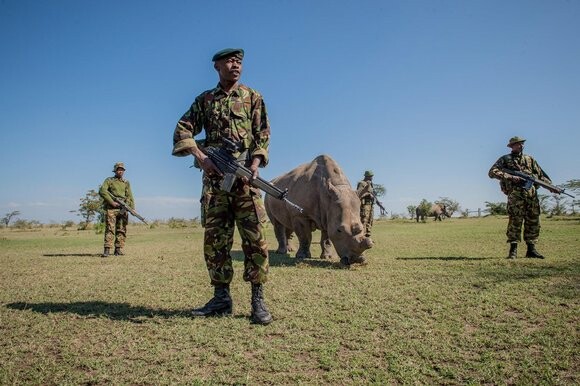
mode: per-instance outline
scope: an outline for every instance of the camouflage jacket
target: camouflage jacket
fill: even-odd
[[[124,179],[120,179],[115,177],[109,177],[104,181],[99,190],[99,195],[104,199],[105,203],[105,209],[114,209],[113,205],[114,201],[111,195],[113,195],[122,199],[132,208],[135,209],[134,200],[129,181]]]
[[[197,97],[189,109],[180,119],[175,129],[173,137],[173,148],[172,155],[177,156],[185,156],[190,154],[186,150],[198,146],[193,138],[205,128],[205,146],[222,147],[221,137],[225,137],[241,144],[249,153],[250,158],[260,156],[264,159],[260,166],[265,166],[268,162],[268,151],[270,136],[270,128],[265,105],[260,93],[246,86],[241,84],[228,95],[221,88],[219,84],[216,88],[204,92]]]
[[[372,182],[366,181],[367,180],[363,180],[358,182],[357,187],[357,194],[361,200],[362,204],[370,204],[374,203],[374,188]]]
[[[541,168],[537,162],[531,156],[520,153],[521,154],[510,153],[499,158],[490,169],[488,173],[489,177],[500,180],[500,187],[503,193],[510,194],[514,189],[522,186],[522,183],[516,183],[509,178],[509,174],[502,170],[505,169],[519,171],[530,175],[538,179],[546,182],[550,184],[552,183],[549,177]]]

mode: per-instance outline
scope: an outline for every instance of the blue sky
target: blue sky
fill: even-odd
[[[262,92],[268,109],[272,131],[269,166],[260,173],[269,180],[324,153],[337,160],[354,186],[368,168],[388,191],[382,201],[389,212],[405,214],[407,205],[448,196],[465,208],[485,207],[485,201],[504,201],[496,181],[486,177],[490,165],[509,150],[505,145],[512,135],[527,137],[526,152],[533,155],[556,183],[580,178],[579,133],[580,115],[580,0],[472,1],[170,1],[1,0],[0,7],[0,175],[0,215],[19,209],[24,219],[54,222],[79,218],[71,213],[88,190],[97,189],[117,161],[125,161],[139,211],[148,219],[198,216],[201,173],[188,167],[193,159],[171,157],[173,127],[199,93],[216,85],[218,79],[210,58],[216,51],[226,47],[243,47],[246,52],[242,82]]]

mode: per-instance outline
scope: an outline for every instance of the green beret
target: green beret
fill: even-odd
[[[244,54],[244,50],[240,48],[228,48],[221,50],[214,54],[213,58],[212,56],[212,61],[214,62],[220,59],[221,59],[235,55],[237,55],[241,58],[243,58]]]
[[[516,136],[511,138],[510,137],[509,144],[508,142],[507,146],[510,147],[517,143],[522,143],[526,141],[525,139],[518,136]]]
[[[365,170],[364,177],[373,177],[374,175],[372,171],[368,170],[366,172]]]

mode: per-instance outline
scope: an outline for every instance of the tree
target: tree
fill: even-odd
[[[486,207],[491,215],[507,215],[507,203],[505,202],[494,203],[485,201],[487,202],[485,202]]]
[[[452,216],[455,212],[460,210],[460,207],[458,202],[447,197],[440,197],[438,202],[445,205],[446,208],[446,212],[450,215],[448,216]]]
[[[100,215],[100,220],[104,220],[103,201],[98,192],[92,189],[86,193],[85,197],[80,199],[81,203],[80,203],[78,211],[78,215],[82,217],[85,220],[79,224],[79,229],[86,230],[88,226],[93,220],[97,214]]]
[[[419,208],[421,212],[428,214],[431,210],[431,208],[433,204],[425,199],[421,199],[423,200],[419,203],[418,208]]]
[[[407,205],[407,210],[410,216],[411,220],[413,220],[415,218],[417,206],[413,205],[409,205],[408,207]]]
[[[571,190],[575,193],[576,197],[580,195],[580,180],[578,179],[572,179],[561,185],[562,187],[566,189]]]
[[[3,222],[5,226],[8,227],[11,220],[15,217],[20,215],[20,211],[12,211],[14,212],[7,213],[2,219],[2,224]]]
[[[383,197],[386,193],[386,188],[381,184],[374,184],[373,182],[373,188],[374,192],[377,197]]]
[[[572,179],[561,185],[564,189],[571,190],[576,197],[580,197],[580,180],[578,179]],[[575,207],[579,205],[580,205],[580,199],[576,198],[574,200],[573,198],[571,205],[572,213],[575,214],[576,212]]]
[[[386,188],[381,184],[374,184],[373,182],[373,189],[375,197],[376,200],[380,202],[377,197],[383,197],[386,193]],[[381,208],[380,209],[380,215],[382,219],[386,216],[387,212]],[[381,201],[381,205],[385,206],[383,204]]]
[[[422,214],[422,216],[420,215],[416,217],[416,221],[422,220],[422,222],[425,222],[425,218],[429,216],[430,211],[433,204],[425,199],[422,199],[422,200],[419,204],[416,209],[418,212]]]
[[[554,206],[551,210],[550,214],[554,216],[558,216],[565,215],[566,213],[566,202],[562,196],[560,195],[555,195],[554,194],[553,199],[555,201],[555,205]]]
[[[541,213],[546,214],[548,214],[550,211],[549,205],[551,196],[550,195],[538,194],[538,197],[540,208]]]

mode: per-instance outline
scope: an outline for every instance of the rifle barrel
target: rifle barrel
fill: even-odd
[[[271,183],[258,176],[259,177],[253,180],[251,170],[238,162],[233,156],[222,149],[218,149],[211,147],[205,148],[206,153],[222,173],[235,175],[237,177],[244,177],[248,179],[251,185],[280,200],[283,200],[296,209],[302,212],[303,208],[285,198],[288,194],[287,190],[282,190]]]
[[[543,187],[549,190],[555,190],[559,194],[564,194],[572,198],[576,198],[570,194],[565,192],[565,189],[552,185],[539,179],[520,171],[513,170],[507,169],[501,169],[506,173],[517,176],[538,185]]]
[[[140,215],[132,208],[122,199],[119,197],[112,195],[114,201],[118,203],[121,207],[130,213],[141,221],[147,225],[149,225],[145,219]]]

